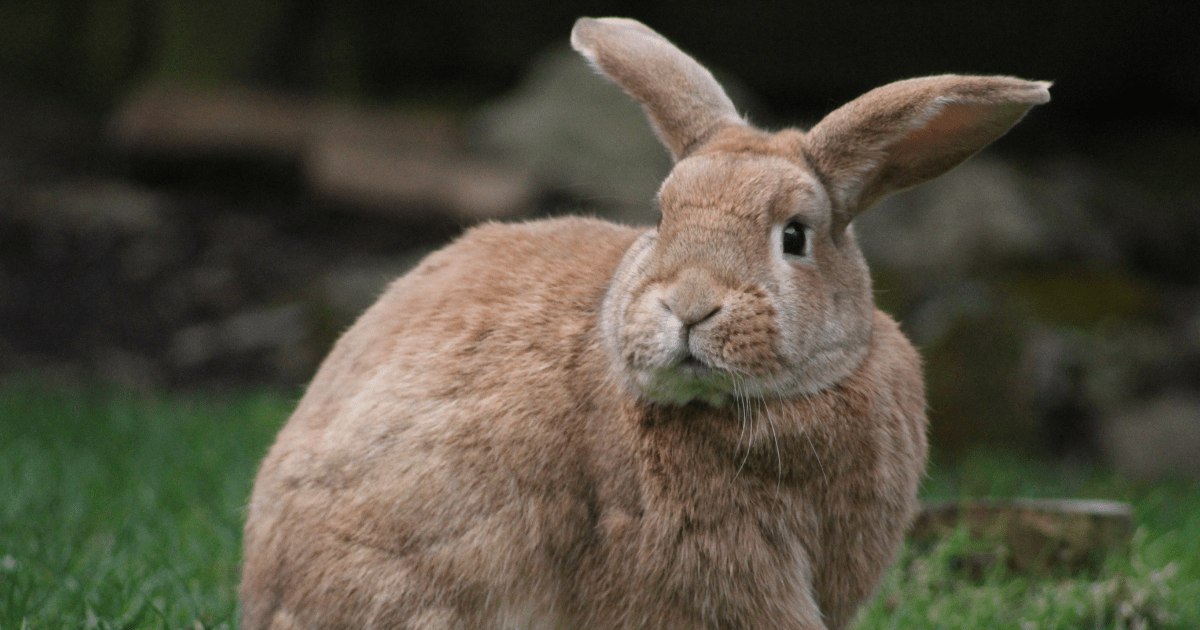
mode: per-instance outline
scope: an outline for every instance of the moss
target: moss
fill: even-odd
[[[1018,308],[1032,318],[1049,325],[1093,331],[1116,322],[1140,322],[1154,320],[1161,307],[1160,299],[1154,287],[1149,283],[1117,270],[1107,269],[1096,269],[1080,266],[1063,266],[1044,271],[1018,271],[1001,281],[1001,286]]]
[[[931,423],[930,438],[934,451],[951,459],[977,446],[1032,448],[1037,435],[1034,419],[1019,397],[1018,381],[1025,327],[1022,319],[1002,310],[973,317],[962,318],[932,344],[922,350],[926,363],[926,381]]]

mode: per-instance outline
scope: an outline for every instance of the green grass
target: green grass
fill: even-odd
[[[0,628],[236,628],[236,586],[238,582],[242,512],[255,469],[292,403],[278,395],[257,395],[211,401],[201,396],[142,396],[106,389],[50,389],[27,385],[0,387]]]
[[[964,529],[920,554],[909,546],[886,577],[877,597],[859,613],[856,630],[901,628],[1140,629],[1200,629],[1200,484],[1179,482],[1151,485],[1131,483],[1100,471],[1081,471],[992,455],[978,455],[949,468],[934,466],[922,494],[927,499],[1026,497],[1076,497],[1129,501],[1134,507],[1135,530],[1128,554],[1111,554],[1096,575],[1030,577],[1009,573],[1004,562],[995,562],[981,574],[960,569],[962,558],[982,553],[1003,559],[1006,549],[993,543],[970,540]]]
[[[0,630],[27,628],[236,628],[236,593],[243,509],[256,465],[295,401],[285,396],[266,393],[215,398],[199,395],[143,395],[107,388],[66,388],[0,383]],[[981,545],[961,534],[920,553],[906,548],[873,601],[860,612],[855,628],[1200,628],[1200,484],[1135,485],[1097,471],[1073,472],[1016,459],[977,457],[950,467],[934,467],[923,491],[927,498],[1026,496],[1069,496],[1128,500],[1135,505],[1137,528],[1131,557],[1110,559],[1098,575],[1084,578],[1034,580],[1006,573],[1001,562],[981,576],[954,569],[958,560]]]

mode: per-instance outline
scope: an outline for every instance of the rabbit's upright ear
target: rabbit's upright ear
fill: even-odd
[[[1050,83],[1027,81],[1015,78],[947,75],[899,81],[873,90],[831,113],[806,134],[806,155],[830,186],[837,227],[844,227],[857,213],[868,208],[887,195],[919,184],[949,171],[999,137],[1020,120],[1032,106],[1048,102]]]
[[[658,136],[669,149],[676,161],[685,157],[726,125],[743,124],[731,101],[709,71],[656,32],[637,21],[623,18],[580,18],[574,26],[571,37],[572,46],[588,59],[593,66],[606,75],[642,104]]]

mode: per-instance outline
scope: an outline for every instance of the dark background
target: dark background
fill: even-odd
[[[6,87],[52,95],[82,106],[105,109],[136,83],[154,78],[215,83],[242,82],[355,98],[437,100],[469,105],[513,87],[530,59],[552,43],[563,41],[576,16],[622,15],[644,20],[697,57],[741,79],[771,111],[787,119],[814,117],[876,85],[900,78],[945,72],[1005,74],[1056,81],[1054,108],[1043,116],[1047,127],[1078,141],[1104,142],[1123,126],[1139,127],[1163,120],[1195,126],[1200,100],[1200,51],[1195,40],[1200,11],[1194,3],[1062,1],[985,3],[965,2],[676,2],[667,1],[601,2],[466,1],[414,2],[283,0],[6,0],[0,11],[0,75]]]
[[[466,215],[433,192],[372,205],[319,193],[302,149],[269,143],[155,147],[120,141],[113,129],[141,118],[132,104],[161,85],[228,103],[231,87],[267,100],[269,111],[309,111],[332,104],[352,113],[384,112],[422,164],[436,163],[445,182],[479,167],[504,180],[505,156],[479,150],[478,113],[530,86],[530,66],[548,50],[563,48],[575,17],[617,15],[641,19],[716,71],[754,122],[770,127],[810,123],[859,94],[895,79],[948,72],[1009,75],[1054,81],[1053,97],[955,180],[901,197],[862,230],[881,304],[899,319],[927,356],[935,447],[948,454],[981,445],[1013,445],[1061,458],[1101,459],[1135,471],[1157,457],[1176,473],[1180,467],[1155,444],[1180,445],[1179,461],[1200,461],[1200,72],[1200,3],[1044,1],[1040,2],[553,2],[477,0],[418,2],[283,0],[3,0],[0,4],[0,373],[115,380],[139,388],[302,386],[337,335],[390,277],[485,215]],[[967,245],[922,269],[887,249],[898,217],[926,227],[906,236],[919,252],[942,237],[931,210],[956,199],[965,216],[990,212],[985,195],[1010,200],[995,206],[1033,224],[1034,237],[1009,243],[994,226],[956,227],[996,246],[985,255]],[[549,182],[534,172],[515,217],[571,211],[607,212],[595,194]],[[229,136],[259,137],[250,123]],[[1130,464],[1122,453],[1140,449],[1147,455]]]

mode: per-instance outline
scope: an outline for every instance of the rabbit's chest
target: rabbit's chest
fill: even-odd
[[[747,624],[753,610],[761,610],[763,602],[773,602],[776,627],[788,627],[817,609],[810,588],[813,572],[809,551],[803,541],[816,521],[806,518],[790,499],[782,501],[776,512],[744,509],[748,506],[710,505],[702,511],[681,502],[646,508],[642,514],[603,514],[600,519],[605,549],[601,584],[616,588],[606,591],[606,602],[594,602],[596,610],[625,609],[636,601],[639,608],[663,617],[629,627],[756,627]],[[596,583],[589,583],[581,593],[596,593]]]

